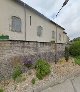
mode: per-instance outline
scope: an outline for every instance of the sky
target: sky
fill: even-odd
[[[41,13],[43,14],[47,17],[54,21],[60,25],[65,28],[65,30],[70,38],[71,39],[78,37],[80,37],[80,0],[69,0],[69,1],[66,6],[63,7],[63,8],[57,17],[56,16],[57,13],[63,4],[63,2],[66,0],[21,0],[23,1],[32,7],[37,10]]]

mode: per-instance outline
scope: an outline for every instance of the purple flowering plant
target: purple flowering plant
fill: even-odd
[[[24,58],[24,63],[23,61],[24,65],[28,68],[31,68],[32,66],[32,61],[30,59],[26,58]]]

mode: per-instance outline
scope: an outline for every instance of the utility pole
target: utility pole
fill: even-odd
[[[57,23],[56,25],[56,34],[55,47],[55,65],[57,62]],[[59,11],[56,15],[56,19],[58,15],[62,9],[68,2],[70,0],[65,0],[65,1]]]

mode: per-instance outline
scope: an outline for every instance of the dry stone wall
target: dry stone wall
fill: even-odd
[[[49,62],[53,62],[55,59],[55,44],[53,43],[43,43],[33,42],[17,41],[0,41],[0,80],[4,79],[3,78],[7,79],[8,77],[9,79],[12,73],[13,67],[16,66],[17,61],[19,64],[24,64],[22,63],[24,59],[24,57],[25,57],[30,60],[34,63],[35,63],[37,59],[44,59]],[[63,44],[57,44],[57,57],[58,59],[64,55],[64,51],[65,45]],[[22,71],[26,71],[25,67],[21,68],[24,70]]]

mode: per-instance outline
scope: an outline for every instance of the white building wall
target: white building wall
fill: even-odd
[[[14,0],[0,0],[0,34],[3,35],[1,34],[8,35],[9,35],[10,39],[13,40],[24,40],[24,35],[25,37],[24,33],[25,29],[25,22],[24,17],[25,19],[24,15],[24,12],[23,7],[18,4],[14,2],[12,1]],[[11,18],[12,16],[16,16],[21,18],[22,24],[21,30],[23,30],[19,33],[20,32],[15,32],[11,31],[11,20],[12,22]]]
[[[27,40],[32,41],[32,40],[40,42],[49,42],[55,39],[52,39],[52,31],[54,30],[56,33],[56,29],[55,25],[46,20],[35,14],[35,13],[28,10],[26,10],[26,18],[27,26],[26,24],[27,29],[26,27],[27,31],[26,34],[27,32],[26,38],[27,36]],[[37,27],[39,26],[43,27],[42,36],[40,37],[37,36]],[[28,21],[30,21],[29,17],[32,16],[32,22],[30,27],[30,22]],[[55,34],[55,36],[56,36],[56,35]]]
[[[10,40],[25,40],[25,16],[24,7],[20,5],[12,0],[1,0],[0,3],[0,13],[1,11],[0,16],[0,34],[9,35]],[[55,41],[56,39],[53,39],[52,38],[52,31],[54,31],[55,33],[55,38],[56,38],[56,28],[55,24],[54,24],[38,15],[33,11],[27,8],[26,9],[26,41],[31,41],[46,42]],[[11,17],[13,16],[20,17],[22,22],[21,31],[22,32],[15,32],[11,31],[11,20],[12,22]],[[57,41],[59,43],[64,43],[63,38],[63,29],[59,27],[57,29]],[[43,27],[42,36],[40,37],[37,36],[37,27],[39,26]],[[59,40],[59,32],[62,36],[61,36],[62,38],[60,42]],[[30,24],[30,15],[31,17],[31,27]]]

